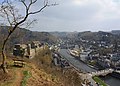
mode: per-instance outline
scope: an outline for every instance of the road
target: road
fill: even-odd
[[[60,49],[59,54],[65,58],[67,60],[76,68],[80,70],[81,70],[86,73],[89,72],[95,72],[96,70],[90,67],[86,64],[81,61],[80,61],[76,59],[74,58],[76,57],[74,57],[69,54],[67,49]]]
[[[72,56],[68,53],[67,49],[61,49],[59,52],[60,56],[61,55],[71,63],[74,67],[87,73],[88,74],[82,74],[82,76],[81,76],[83,80],[86,79],[90,81],[93,85],[93,86],[97,86],[95,82],[92,78],[92,76],[88,73],[86,72],[95,72],[96,70],[90,67],[86,64],[77,60],[78,59],[74,59],[76,58]],[[117,79],[113,77],[109,76],[109,78],[107,77],[108,78],[104,78],[105,82],[111,86],[116,86],[120,83],[119,79]]]

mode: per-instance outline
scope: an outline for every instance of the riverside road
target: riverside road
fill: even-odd
[[[88,73],[86,72],[91,72],[89,73],[93,72],[98,71],[90,67],[86,64],[81,61],[80,61],[76,59],[74,58],[76,57],[71,56],[68,51],[67,49],[60,49],[59,54],[65,58],[67,60],[76,68],[80,70],[83,70],[81,71]],[[106,78],[103,78],[104,81],[111,86],[116,86],[120,85],[120,80],[116,78],[110,76],[106,76]],[[96,86],[95,84],[94,86]],[[89,77],[88,76],[88,78],[89,78]],[[92,81],[92,80],[91,79],[91,81]]]
[[[88,72],[95,72],[96,70],[90,67],[86,64],[81,61],[80,61],[76,59],[74,58],[76,57],[74,57],[69,54],[67,49],[60,49],[59,54],[65,58],[67,60],[75,67],[80,70],[82,70],[82,71],[87,73]]]

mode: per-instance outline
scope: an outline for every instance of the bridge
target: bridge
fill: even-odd
[[[109,69],[98,71],[89,66],[81,61],[80,61],[76,59],[74,59],[76,58],[71,55],[70,54],[67,49],[62,49],[58,52],[59,54],[59,55],[65,58],[76,71],[78,73],[82,80],[86,80],[90,81],[93,86],[98,86],[94,80],[91,78],[96,75],[96,76],[105,75],[106,75],[113,72],[113,69]],[[84,74],[80,73],[80,71],[84,72]],[[85,84],[84,86],[86,86]]]
[[[120,74],[120,70],[116,70],[114,71]]]
[[[106,75],[111,73],[115,70],[113,69],[104,69],[106,70],[102,70],[94,72],[91,73],[92,76],[106,76]]]

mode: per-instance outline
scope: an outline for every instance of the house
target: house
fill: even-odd
[[[97,63],[104,68],[109,68],[111,63],[109,59],[99,59],[98,58]]]
[[[116,53],[114,54],[110,54],[110,60],[112,61],[116,61],[120,60],[120,54]]]

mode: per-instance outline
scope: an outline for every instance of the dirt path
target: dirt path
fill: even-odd
[[[23,77],[21,68],[20,70],[18,69],[16,70],[15,71],[15,75],[16,73],[15,78],[14,85],[12,86],[21,86],[21,82]],[[19,71],[18,72],[18,70],[19,70]]]

